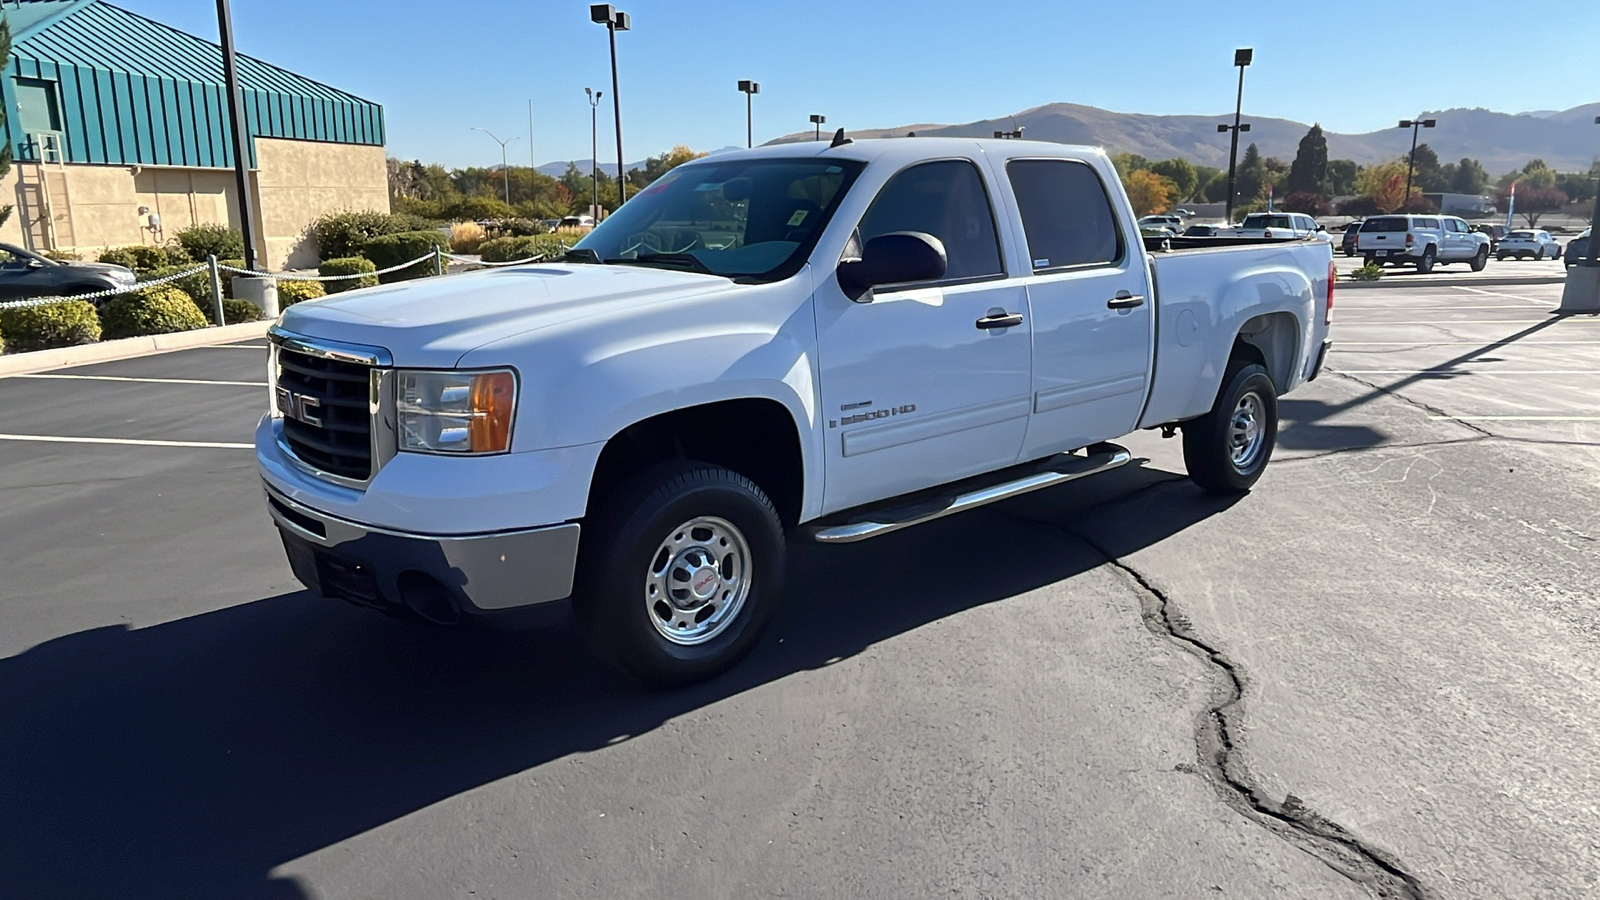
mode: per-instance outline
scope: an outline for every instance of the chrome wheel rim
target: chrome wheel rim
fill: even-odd
[[[696,517],[669,532],[649,561],[644,588],[645,611],[652,625],[663,638],[677,645],[690,646],[706,643],[723,633],[737,618],[748,597],[752,582],[752,559],[747,541],[735,525],[717,517]]]
[[[1251,391],[1240,398],[1231,417],[1229,429],[1229,447],[1230,459],[1237,470],[1246,471],[1252,468],[1262,453],[1266,439],[1264,406],[1260,396]]]

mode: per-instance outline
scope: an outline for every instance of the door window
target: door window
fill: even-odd
[[[901,231],[924,232],[942,241],[948,259],[944,283],[997,277],[1004,274],[994,216],[983,181],[976,167],[968,160],[944,160],[915,165],[896,174],[886,184],[859,225],[859,238],[863,246],[873,238]]]
[[[1073,267],[1113,265],[1121,261],[1124,253],[1122,234],[1103,184],[1089,164],[1067,160],[1013,160],[1007,166],[1007,174],[1018,202],[1033,268],[1037,271]]]

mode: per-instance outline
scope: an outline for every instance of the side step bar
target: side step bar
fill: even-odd
[[[883,535],[1002,500],[1072,481],[1122,466],[1131,460],[1129,450],[1114,444],[1102,443],[1087,448],[1087,455],[1060,454],[1032,467],[1030,473],[1021,477],[957,494],[927,497],[863,512],[845,524],[822,527],[812,534],[816,541],[829,544],[851,543]]]

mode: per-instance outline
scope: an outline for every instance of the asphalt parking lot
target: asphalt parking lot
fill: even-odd
[[[0,834],[0,896],[265,898],[658,896],[1476,898],[1592,896],[1600,879],[1597,689],[1600,685],[1600,516],[1592,499],[1600,485],[1600,316],[1553,317],[1561,286],[1433,286],[1341,291],[1327,373],[1282,401],[1283,430],[1272,468],[1248,497],[1219,503],[1186,482],[1176,441],[1130,437],[1140,466],[855,546],[796,546],[787,606],[754,657],[725,677],[683,692],[647,695],[593,666],[568,629],[429,630],[307,595],[292,578],[261,501],[248,441],[265,403],[265,350],[259,340],[0,381]]]
[[[1414,266],[1386,266],[1383,278],[1391,280],[1417,280],[1425,283],[1446,280],[1455,281],[1463,279],[1477,280],[1534,279],[1565,279],[1565,261],[1552,259],[1540,260],[1497,260],[1491,256],[1482,272],[1472,272],[1469,263],[1455,262],[1436,265],[1434,271],[1425,275],[1416,272]],[[1339,235],[1335,235],[1335,262],[1340,275],[1347,275],[1364,265],[1363,257],[1347,257],[1337,250]]]

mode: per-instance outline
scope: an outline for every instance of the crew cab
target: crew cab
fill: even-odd
[[[569,607],[596,653],[650,685],[685,684],[726,670],[752,648],[780,602],[788,540],[853,543],[1126,464],[1130,453],[1108,441],[1142,428],[1181,434],[1190,477],[1205,490],[1234,495],[1256,484],[1276,444],[1277,398],[1319,374],[1334,303],[1331,247],[1322,241],[1236,242],[1165,253],[1147,252],[1116,172],[1102,150],[1040,142],[945,139],[833,141],[723,153],[673,168],[586,235],[562,260],[366,289],[290,307],[270,332],[272,404],[254,439],[266,500],[297,578],[321,595],[442,623],[526,607]]]
[[[1464,220],[1450,216],[1382,215],[1369,218],[1362,224],[1358,237],[1357,249],[1367,264],[1413,264],[1419,273],[1431,272],[1435,265],[1457,262],[1468,262],[1473,271],[1481,271],[1485,267],[1490,251],[1490,237],[1484,233],[1473,231]]]

